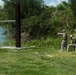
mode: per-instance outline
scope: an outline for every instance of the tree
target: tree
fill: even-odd
[[[44,5],[43,0],[18,0],[20,1],[21,9],[21,17],[22,19],[36,15],[39,15],[42,11]],[[10,18],[14,18],[15,18],[15,12],[16,8],[15,10],[16,6],[16,1],[14,0],[3,0],[4,2],[4,10],[5,8],[8,12],[8,17],[9,19],[11,15],[12,17],[13,14],[13,17]]]
[[[37,16],[41,14],[43,10],[44,4],[43,0],[18,0],[20,1],[21,11],[21,21],[23,21],[23,19],[30,18],[32,16]],[[5,8],[8,13],[7,14],[7,18],[10,19],[15,19],[16,14],[15,16],[16,4],[16,0],[3,0],[4,2],[4,10]],[[15,25],[13,24],[11,24],[13,29],[15,29]],[[24,23],[24,25],[25,25],[25,24]]]
[[[55,31],[55,27],[53,27],[53,25],[51,23],[51,16],[52,14],[55,10],[55,8],[53,7],[44,6],[44,11],[38,16],[31,16],[30,18],[24,19],[22,23],[24,23],[22,25],[26,24],[24,25],[26,26],[22,26],[23,31],[27,31],[27,33],[30,29],[30,34],[33,38],[37,38],[46,37],[49,35],[51,36],[55,34],[54,33],[53,31]]]
[[[2,7],[1,5],[0,7],[0,20],[6,20],[7,19],[7,15],[5,14],[7,14],[3,8]],[[0,26],[4,26],[5,24],[6,23],[0,22]]]
[[[76,16],[76,0],[69,0],[71,8],[73,11],[74,16]]]
[[[75,21],[74,28],[76,28],[76,0],[69,0],[71,9],[72,9]]]

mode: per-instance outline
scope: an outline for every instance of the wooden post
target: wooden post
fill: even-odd
[[[20,5],[17,1],[16,6],[16,47],[21,47],[21,28],[20,15]]]

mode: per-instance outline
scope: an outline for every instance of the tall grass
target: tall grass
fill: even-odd
[[[48,47],[52,49],[60,49],[61,39],[60,38],[54,39],[56,38],[49,38],[45,39],[41,39],[39,40],[35,39],[37,40],[32,40],[29,42],[22,43],[22,46],[30,46],[43,47]]]

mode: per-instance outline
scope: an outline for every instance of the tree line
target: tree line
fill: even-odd
[[[76,27],[76,8],[75,10],[76,4],[76,0],[69,0],[69,2],[67,3],[63,1],[62,3],[57,5],[56,7],[52,6],[49,6],[45,5],[43,0],[19,0],[19,1],[21,8],[21,32],[24,33],[22,32],[27,32],[27,33],[29,32],[31,38],[38,38],[55,37],[57,33],[58,32],[62,30],[62,29],[66,29],[68,31],[72,32]],[[1,0],[5,2],[4,3],[3,7],[0,7],[0,19],[15,19],[16,17],[15,12],[16,14],[15,10],[16,12],[16,1],[14,0]],[[10,25],[9,26],[9,31],[12,33],[10,34],[14,34],[15,33],[15,29],[16,27],[15,23],[1,23],[0,24],[1,25],[5,27],[7,27],[7,25],[6,24]],[[3,10],[5,11],[2,11]]]

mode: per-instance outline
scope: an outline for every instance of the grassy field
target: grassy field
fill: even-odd
[[[31,49],[17,50],[10,50],[0,49],[0,75],[76,75],[76,53],[72,51],[73,52],[69,52],[63,51],[65,52],[61,52],[58,50],[52,50],[49,48],[33,48],[35,49]]]

